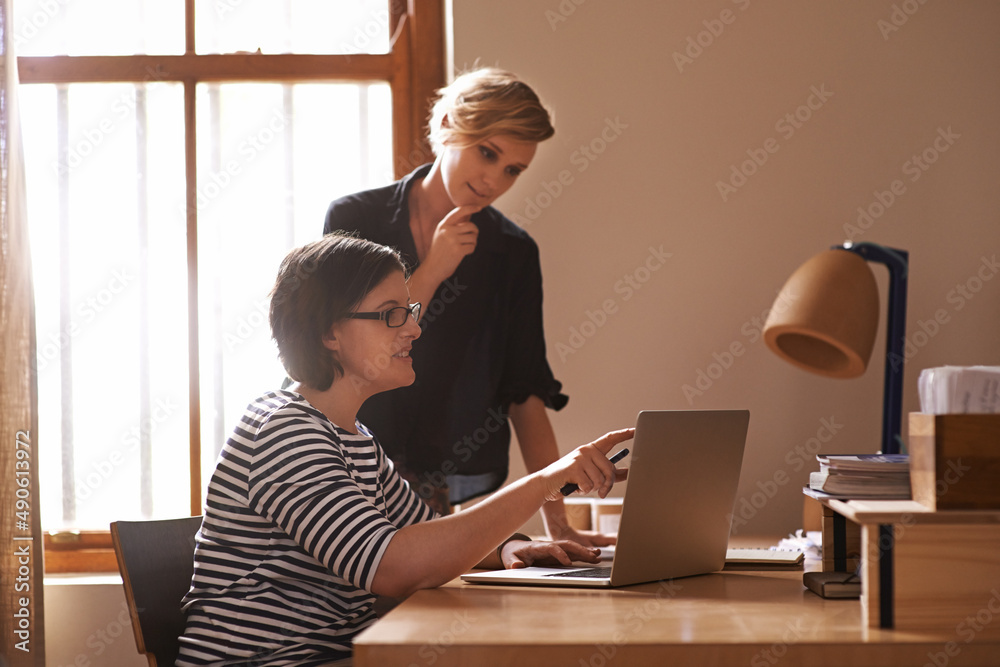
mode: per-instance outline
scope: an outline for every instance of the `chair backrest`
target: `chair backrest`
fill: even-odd
[[[146,655],[152,667],[174,666],[179,648],[178,639],[184,628],[185,619],[181,609],[181,600],[190,588],[192,578],[195,536],[201,525],[202,516],[176,519],[140,521],[120,521],[111,523],[111,535],[124,587],[138,652]]]

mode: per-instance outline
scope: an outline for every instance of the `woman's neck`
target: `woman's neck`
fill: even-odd
[[[427,176],[414,183],[408,198],[410,231],[413,238],[419,261],[423,262],[429,253],[437,226],[454,207],[444,186],[438,162],[436,160]]]
[[[360,384],[353,384],[349,378],[341,376],[326,391],[321,391],[300,383],[292,385],[289,389],[300,394],[314,407],[324,414],[332,423],[352,433],[356,433],[356,426],[357,414],[361,406],[369,396],[358,391],[364,386]]]
[[[415,184],[411,192],[411,221],[417,215],[421,223],[428,226],[432,232],[437,225],[455,206],[449,197],[443,181],[441,170],[440,157],[434,163],[426,176]]]

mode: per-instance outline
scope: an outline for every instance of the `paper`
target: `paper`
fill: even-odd
[[[944,366],[922,370],[919,380],[919,392],[922,412],[929,414],[937,414],[1000,413],[1000,366]]]

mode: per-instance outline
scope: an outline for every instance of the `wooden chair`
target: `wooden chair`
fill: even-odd
[[[190,588],[192,576],[195,536],[201,525],[202,516],[176,519],[140,521],[119,521],[110,524],[112,540],[123,583],[138,652],[147,656],[151,667],[173,667],[179,650],[178,639],[184,628],[185,619],[180,607],[182,598]]]

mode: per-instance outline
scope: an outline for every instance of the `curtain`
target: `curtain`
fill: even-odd
[[[0,643],[5,648],[0,665],[44,667],[43,559],[38,486],[38,437],[34,315],[25,197],[23,157],[17,108],[18,77],[16,56],[12,49],[12,0],[0,0],[0,145],[0,374],[0,538]]]

